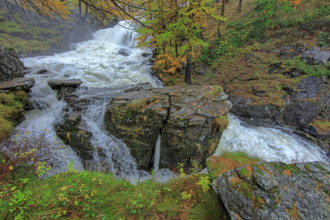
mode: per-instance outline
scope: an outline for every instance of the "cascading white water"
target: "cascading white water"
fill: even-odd
[[[121,93],[131,85],[143,83],[148,83],[155,87],[161,87],[161,82],[150,75],[151,69],[148,55],[152,52],[148,49],[135,48],[135,43],[136,32],[130,29],[126,29],[121,27],[122,26],[129,28],[131,26],[123,20],[119,26],[98,31],[94,33],[94,39],[87,41],[75,44],[73,50],[51,56],[46,56],[27,58],[23,59],[25,66],[31,69],[35,72],[41,69],[48,69],[48,74],[37,75],[33,72],[25,77],[32,77],[36,80],[36,84],[33,88],[31,94],[33,101],[38,109],[29,112],[25,121],[15,129],[21,136],[25,136],[27,130],[33,131],[33,135],[37,138],[47,129],[47,140],[55,146],[54,149],[58,149],[55,157],[60,159],[60,163],[56,164],[55,168],[52,173],[60,172],[66,169],[69,162],[73,161],[77,169],[83,169],[80,159],[70,147],[65,150],[60,149],[61,142],[57,140],[56,134],[53,127],[57,120],[61,119],[62,109],[67,105],[62,101],[58,101],[55,93],[47,84],[47,80],[51,78],[67,79],[78,78],[83,81],[81,89],[76,92],[80,99],[90,100],[87,110],[83,112],[83,118],[86,122],[88,128],[93,134],[91,142],[94,148],[93,156],[94,162],[88,167],[97,170],[104,170],[112,172],[117,176],[127,178],[135,182],[138,178],[143,179],[146,173],[138,170],[135,160],[131,156],[128,149],[123,142],[109,134],[104,130],[103,117],[106,106],[110,101],[111,97],[115,94]]]
[[[80,159],[74,151],[69,147],[64,145],[60,139],[57,136],[53,128],[53,126],[60,117],[61,119],[62,110],[66,103],[61,101],[58,101],[56,97],[56,93],[49,87],[46,81],[38,80],[36,84],[32,89],[30,93],[32,99],[32,103],[36,109],[28,112],[25,116],[25,120],[14,129],[15,139],[41,140],[39,139],[44,136],[46,143],[48,149],[43,149],[51,153],[50,154],[51,162],[53,169],[48,172],[48,176],[54,174],[61,172],[66,171],[68,164],[73,161],[75,168],[79,170],[84,170]]]
[[[161,136],[160,133],[157,139],[155,147],[154,160],[154,171],[158,171],[159,170],[160,154],[161,137]]]
[[[306,141],[299,137],[292,134],[285,133],[278,129],[261,127],[246,127],[242,125],[243,123],[235,115],[229,115],[229,125],[223,133],[217,149],[214,155],[218,156],[225,152],[243,152],[250,156],[260,158],[260,159],[268,162],[273,161],[281,161],[285,163],[307,162],[316,161],[326,161],[325,154],[318,146]]]

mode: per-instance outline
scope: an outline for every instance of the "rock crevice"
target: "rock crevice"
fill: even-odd
[[[106,111],[105,116],[105,124],[110,133],[123,140],[131,150],[131,155],[136,159],[139,166],[146,170],[150,169],[151,160],[159,133],[162,135],[161,144],[161,149],[160,168],[165,168],[176,167],[178,163],[182,163],[189,168],[196,162],[201,165],[205,165],[205,159],[214,152],[219,141],[223,130],[226,125],[226,120],[220,121],[218,117],[226,118],[231,105],[220,86],[176,86],[140,91],[133,91],[113,98]]]

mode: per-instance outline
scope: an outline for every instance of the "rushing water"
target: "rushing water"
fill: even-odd
[[[153,87],[157,87],[161,86],[161,82],[150,75],[151,69],[148,55],[152,52],[147,49],[137,48],[134,40],[136,33],[132,30],[123,28],[119,26],[113,27],[95,32],[92,40],[79,43],[74,45],[72,50],[51,56],[46,56],[27,58],[23,60],[26,67],[30,68],[35,72],[41,69],[47,69],[49,73],[40,75],[32,73],[25,77],[32,77],[36,80],[36,84],[32,89],[31,95],[35,106],[38,109],[29,112],[24,122],[16,128],[16,132],[25,137],[28,130],[29,137],[37,138],[46,132],[46,138],[56,151],[54,151],[56,162],[51,162],[54,166],[52,173],[57,173],[66,170],[70,161],[74,161],[75,167],[80,170],[84,169],[80,159],[69,146],[63,147],[63,144],[57,138],[53,126],[61,117],[66,103],[57,100],[56,93],[47,85],[47,80],[56,78],[63,79],[80,78],[83,82],[81,88],[76,92],[79,98],[90,100],[88,108],[83,114],[83,119],[86,123],[88,128],[93,134],[91,143],[94,147],[93,160],[89,168],[95,170],[108,171],[113,172],[116,176],[128,178],[134,182],[139,178],[143,179],[148,174],[138,170],[135,160],[131,156],[128,149],[122,141],[107,133],[104,128],[103,119],[104,111],[112,96],[122,92],[130,86],[143,83],[149,83]],[[126,27],[131,26],[123,21],[119,25]],[[96,150],[97,149],[102,149],[102,155]]]
[[[159,135],[157,139],[155,147],[154,162],[154,171],[158,171],[159,169],[160,155],[161,135]]]
[[[137,35],[134,31],[117,26],[95,32],[93,39],[73,45],[73,50],[51,56],[43,56],[23,59],[25,66],[34,71],[25,77],[33,77],[37,82],[30,93],[35,109],[26,113],[26,120],[18,126],[15,130],[19,137],[25,137],[37,139],[44,135],[49,143],[53,168],[48,174],[53,174],[67,170],[68,165],[72,160],[77,170],[83,170],[82,162],[75,152],[68,146],[64,146],[57,137],[53,127],[62,117],[64,113],[65,102],[57,100],[56,93],[47,85],[47,80],[56,78],[61,79],[79,78],[84,82],[75,94],[81,99],[89,100],[87,109],[83,112],[83,119],[93,135],[91,141],[94,147],[93,160],[89,165],[90,169],[109,172],[113,172],[116,176],[126,178],[134,182],[140,179],[150,178],[149,174],[138,170],[135,160],[131,156],[129,150],[124,143],[105,131],[103,118],[106,107],[112,96],[119,94],[131,86],[143,83],[148,83],[153,87],[161,87],[161,82],[150,75],[151,69],[148,55],[152,54],[150,50],[136,47],[134,39]],[[241,125],[237,118],[230,116],[230,123],[223,135],[216,153],[220,154],[224,151],[243,151],[252,156],[256,156],[266,161],[279,160],[285,162],[296,162],[322,160],[323,158],[317,147],[274,129],[264,128],[247,128]],[[156,145],[154,160],[154,173],[153,177],[159,181],[165,181],[175,175],[167,169],[159,169],[160,135]],[[36,75],[36,70],[47,69],[49,73]],[[120,26],[130,27],[123,21]]]
[[[240,121],[235,115],[229,115],[229,124],[227,128],[223,133],[221,140],[215,153],[216,157],[220,155],[224,152],[243,152],[250,156],[259,158],[264,161],[270,162],[271,161],[281,161],[287,163],[319,161],[327,160],[326,159],[325,153],[317,146],[291,133],[284,132],[278,129],[261,127],[248,127],[243,125],[244,123]]]

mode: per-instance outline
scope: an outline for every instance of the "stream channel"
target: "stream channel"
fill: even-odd
[[[162,83],[156,78],[151,75],[151,64],[149,60],[152,53],[149,49],[136,47],[135,39],[137,33],[130,29],[126,29],[120,26],[131,28],[125,21],[121,21],[116,27],[96,31],[93,35],[93,39],[72,45],[72,50],[70,51],[50,56],[41,56],[22,59],[25,65],[33,71],[24,77],[32,77],[37,81],[30,94],[35,109],[30,111],[26,115],[26,120],[15,128],[16,136],[37,139],[43,135],[49,144],[50,154],[49,158],[53,168],[48,172],[48,176],[67,170],[68,164],[72,165],[78,170],[85,170],[79,157],[69,146],[65,146],[57,136],[54,130],[54,125],[63,117],[63,110],[67,103],[57,99],[56,92],[48,86],[47,79],[69,79],[78,78],[84,82],[76,92],[80,99],[90,100],[87,109],[83,114],[83,118],[86,122],[88,128],[92,133],[92,145],[102,149],[104,155],[100,156],[96,149],[93,153],[93,161],[89,168],[98,171],[104,171],[104,167],[109,172],[120,178],[125,178],[134,183],[143,179],[154,178],[162,183],[175,175],[167,169],[159,169],[158,165],[159,159],[159,150],[161,146],[156,146],[155,159],[155,175],[139,170],[134,159],[130,155],[129,150],[122,141],[109,134],[104,128],[103,116],[107,105],[113,96],[122,93],[129,87],[146,82],[153,87],[162,87]],[[296,136],[285,133],[277,129],[258,127],[254,128],[243,126],[237,117],[230,115],[230,124],[223,134],[215,155],[219,155],[225,151],[242,151],[266,161],[281,161],[288,163],[326,160],[325,153],[321,151],[319,147]],[[39,69],[48,69],[47,74],[35,74]]]

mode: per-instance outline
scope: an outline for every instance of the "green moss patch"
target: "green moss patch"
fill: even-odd
[[[259,162],[260,160],[256,158],[249,158],[245,153],[237,152],[233,153],[229,152],[227,152],[220,156],[213,156],[208,158],[207,163],[207,167],[210,173],[211,178],[214,179],[219,175],[231,169],[245,165],[252,164]],[[245,173],[248,177],[250,174],[250,170],[247,170],[247,172],[242,171],[242,175],[245,175]]]
[[[18,91],[8,94],[4,93],[0,93],[0,141],[2,141],[10,136],[11,133],[14,127],[17,123],[15,120],[17,116],[22,115],[24,102],[26,102],[27,97],[25,92],[23,91]]]

